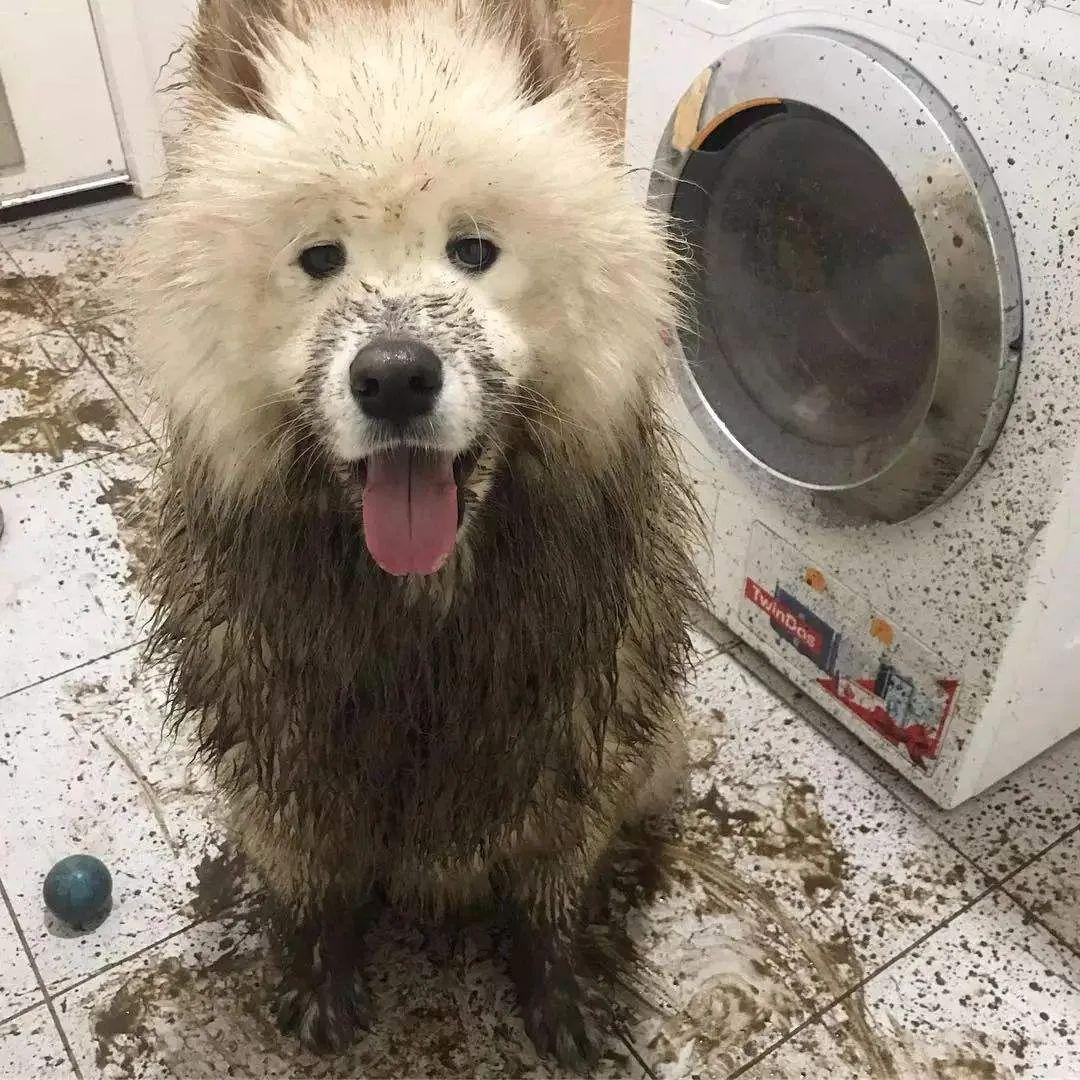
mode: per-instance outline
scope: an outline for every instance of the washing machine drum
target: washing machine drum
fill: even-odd
[[[770,473],[791,485],[831,493],[824,499],[867,519],[901,521],[954,494],[988,455],[1008,411],[1019,359],[1021,311],[1016,257],[1003,205],[975,142],[942,98],[898,58],[855,36],[818,30],[774,35],[742,46],[697,79],[677,109],[660,148],[652,194],[672,215],[678,244],[688,257],[687,282],[691,310],[680,335],[684,354],[680,380],[698,422],[726,448],[733,444]]]

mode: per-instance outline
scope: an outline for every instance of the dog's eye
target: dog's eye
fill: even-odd
[[[447,254],[451,261],[461,269],[469,273],[481,273],[489,269],[499,257],[499,249],[492,241],[475,236],[452,239],[447,246]]]
[[[346,253],[344,247],[338,243],[331,243],[318,245],[308,248],[301,253],[298,260],[301,267],[309,276],[315,279],[323,279],[338,273],[344,266],[346,262]]]

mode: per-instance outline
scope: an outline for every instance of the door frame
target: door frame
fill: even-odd
[[[161,130],[162,121],[154,87],[150,79],[136,19],[135,0],[87,0],[96,34],[126,162],[126,170],[136,195],[143,199],[159,194],[165,178],[166,158]]]

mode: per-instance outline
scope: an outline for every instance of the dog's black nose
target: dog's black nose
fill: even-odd
[[[380,338],[371,342],[356,354],[350,368],[350,387],[354,397],[364,414],[369,417],[401,424],[430,412],[443,385],[441,361],[433,351],[418,341],[405,338]]]

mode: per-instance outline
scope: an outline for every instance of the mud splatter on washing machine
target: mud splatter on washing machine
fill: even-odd
[[[635,2],[628,129],[630,162],[651,178],[649,197],[673,216],[676,241],[687,254],[690,309],[677,349],[678,419],[707,516],[711,542],[703,557],[713,611],[787,677],[944,807],[959,804],[1080,727],[1080,100],[1080,3],[913,0],[883,5],[787,0],[651,0]]]

